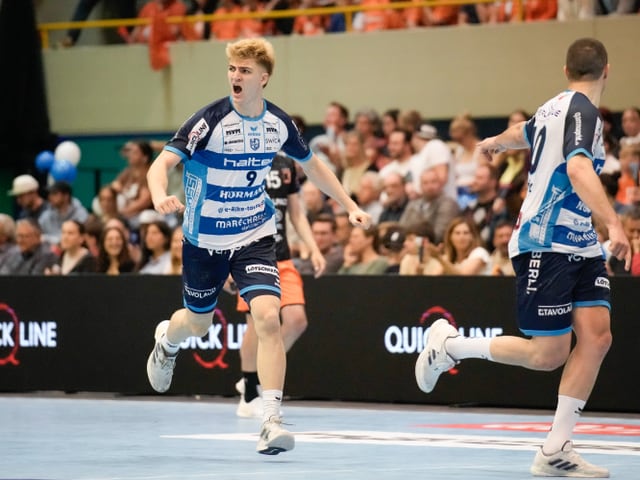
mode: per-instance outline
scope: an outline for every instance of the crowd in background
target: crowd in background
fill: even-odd
[[[366,107],[352,114],[338,101],[326,106],[322,132],[308,139],[311,148],[336,174],[347,191],[373,219],[372,229],[351,228],[347,216],[299,171],[301,199],[317,243],[327,261],[327,274],[362,275],[366,274],[401,275],[514,275],[508,256],[508,245],[527,186],[529,161],[528,150],[508,151],[489,159],[477,154],[475,146],[480,140],[474,119],[466,112],[452,119],[446,132],[439,132],[416,111],[390,110],[380,113]],[[153,209],[145,174],[163,143],[132,140],[123,145],[120,153],[128,163],[113,181],[102,186],[91,204],[86,206],[73,196],[73,185],[60,181],[44,186],[28,173],[15,177],[9,194],[15,198],[16,211],[0,214],[0,275],[40,274],[55,275],[98,273],[180,274],[181,266],[182,220],[178,214],[161,215]],[[635,256],[630,273],[614,257],[606,260],[611,275],[640,275],[640,109],[631,107],[624,110],[619,126],[607,108],[601,108],[607,159],[599,176],[614,208],[621,216]],[[291,227],[288,238],[296,267],[304,274],[313,274],[308,252]],[[171,172],[168,192],[184,200],[181,164]],[[508,125],[529,119],[529,113],[516,109],[508,118]],[[606,247],[606,230],[595,224],[602,243]],[[293,116],[301,133],[305,134],[304,118]]]
[[[353,5],[380,6],[380,9],[369,9],[355,13],[352,23],[352,30],[360,32],[467,24],[490,24],[510,22],[585,19],[600,15],[636,14],[640,11],[640,0],[510,0],[458,5],[439,4],[435,0],[432,6],[421,6],[399,9],[387,8],[391,4],[399,0],[158,0],[116,0],[113,14],[120,18],[147,18],[151,20],[149,25],[138,26],[132,29],[120,28],[118,32],[124,41],[131,43],[163,43],[180,40],[198,40],[207,39],[224,41],[261,36],[298,34],[303,35],[317,35],[325,33],[338,33],[347,31],[347,20],[344,13],[335,13],[324,15],[300,15],[288,18],[267,19],[253,18],[176,23],[170,24],[166,22],[167,17],[203,14],[231,14],[267,12],[279,10],[299,10],[322,7],[340,7]],[[99,0],[79,0],[71,21],[85,21]],[[59,44],[64,47],[74,46],[78,39],[81,30],[71,29]]]

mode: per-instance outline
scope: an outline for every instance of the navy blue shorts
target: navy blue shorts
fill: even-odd
[[[183,243],[183,301],[186,308],[196,313],[206,313],[211,312],[215,309],[218,297],[227,278],[231,274],[243,299],[249,304],[252,299],[261,295],[271,295],[280,297],[280,282],[276,259],[275,242],[274,237],[265,237],[253,243],[235,250],[216,251],[194,246],[185,239]]]
[[[572,311],[574,307],[604,306],[610,309],[610,285],[603,258],[586,258],[574,255],[549,252],[528,252],[512,259],[516,277],[518,320],[520,330],[527,336],[557,336],[570,332],[572,328]]]

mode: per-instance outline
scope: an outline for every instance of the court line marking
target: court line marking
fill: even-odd
[[[327,443],[400,446],[466,448],[510,450],[536,450],[541,444],[543,438],[521,437],[508,437],[477,435],[429,434],[417,433],[372,431],[349,430],[338,431],[316,431],[294,432],[297,442],[310,443]],[[574,447],[584,453],[625,455],[640,456],[640,443],[636,442],[609,441],[599,440],[581,440],[574,440]],[[161,438],[175,439],[238,441],[257,441],[259,435],[247,433],[202,433],[196,434],[161,435]]]

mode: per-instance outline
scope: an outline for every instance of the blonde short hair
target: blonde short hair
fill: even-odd
[[[272,44],[263,38],[251,38],[241,40],[227,44],[226,49],[226,54],[228,59],[240,59],[244,60],[251,59],[255,60],[257,64],[263,67],[270,76],[272,74],[275,64],[275,54]]]

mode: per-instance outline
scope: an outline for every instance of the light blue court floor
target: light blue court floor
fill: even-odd
[[[549,426],[551,411],[533,411],[315,402],[290,402],[284,404],[285,421],[296,435],[296,449],[273,457],[256,454],[255,450],[260,421],[235,418],[235,400],[218,398],[128,397],[49,394],[45,395],[0,395],[0,479],[118,480],[295,479],[308,480],[347,479],[352,480],[531,479],[528,470],[536,449]],[[585,414],[577,428],[575,444],[587,459],[610,469],[613,478],[635,480],[640,479],[640,415]]]

